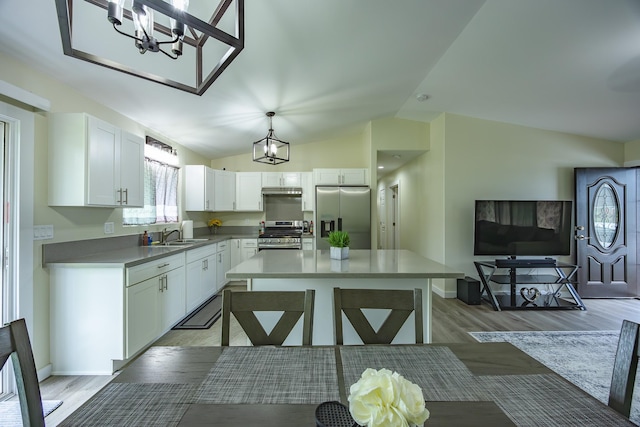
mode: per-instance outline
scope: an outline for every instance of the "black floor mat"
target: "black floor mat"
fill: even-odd
[[[208,329],[221,315],[221,311],[222,295],[215,295],[197,308],[171,329]]]

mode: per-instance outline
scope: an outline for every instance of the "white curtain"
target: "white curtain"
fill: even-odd
[[[123,210],[123,225],[147,225],[157,223],[178,222],[177,190],[178,186],[178,168],[145,157],[144,172],[144,208],[127,208]]]

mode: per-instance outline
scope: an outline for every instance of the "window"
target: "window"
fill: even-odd
[[[145,147],[144,174],[144,208],[123,208],[123,225],[146,225],[158,223],[174,223],[178,221],[177,191],[178,187],[178,166],[177,153],[170,147],[147,136],[147,143]]]

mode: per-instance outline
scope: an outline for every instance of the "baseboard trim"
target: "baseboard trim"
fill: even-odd
[[[457,290],[452,291],[448,291],[444,290],[441,288],[436,286],[432,286],[432,292],[443,298],[456,298],[457,296]]]
[[[37,371],[37,373],[38,381],[41,382],[46,379],[52,375],[52,366],[53,365],[49,364],[43,368]]]

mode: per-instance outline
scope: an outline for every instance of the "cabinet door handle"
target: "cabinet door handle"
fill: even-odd
[[[116,191],[119,195],[118,200],[115,202],[118,204],[122,204],[122,189],[119,189]]]
[[[159,291],[162,292],[163,292],[163,276],[160,276],[159,279]]]
[[[168,276],[166,275],[164,275],[164,289],[167,290],[168,290]]]
[[[170,263],[163,263],[165,264],[158,265],[157,268],[163,268],[170,265]]]
[[[125,197],[124,204],[128,205],[128,189],[127,190],[125,187],[124,192]]]

